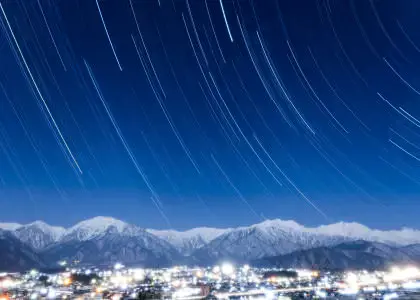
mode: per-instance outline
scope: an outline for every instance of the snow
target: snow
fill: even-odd
[[[82,240],[86,240],[103,233],[111,227],[115,228],[118,233],[122,233],[129,225],[123,221],[110,217],[98,216],[78,223],[72,227],[67,230],[65,236],[75,235],[78,239]]]
[[[157,230],[149,229],[148,231],[153,234],[161,238],[171,240],[175,242],[173,243],[179,242],[182,240],[190,239],[199,237],[203,239],[203,241],[207,243],[230,229],[223,229],[203,227],[199,227],[188,230],[184,231],[168,230]]]
[[[166,230],[158,230],[148,229],[147,231],[152,234],[166,241],[174,246],[182,253],[189,255],[195,250],[203,246],[224,233],[230,230],[228,229],[223,229],[203,227],[198,227],[186,231]]]
[[[38,220],[31,223],[21,226],[20,230],[22,230],[22,228],[26,228],[33,227],[37,228],[43,232],[46,233],[50,234],[55,241],[59,240],[64,234],[65,234],[66,230],[64,227],[56,226],[52,226],[42,221]]]
[[[16,223],[0,223],[0,229],[7,230],[7,231],[11,231],[15,230],[23,225]]]
[[[225,229],[204,227],[199,227],[184,231],[170,230],[160,230],[148,229],[147,232],[157,237],[162,241],[169,243],[185,255],[191,255],[195,250],[205,247],[211,251],[224,251],[221,247],[228,247],[223,241],[234,243],[236,251],[240,251],[242,246],[244,252],[249,250],[251,245],[257,247],[262,255],[270,247],[274,252],[298,249],[306,249],[313,246],[332,245],[345,241],[363,240],[373,242],[381,242],[386,244],[403,246],[420,243],[420,230],[405,228],[398,230],[382,230],[372,229],[356,222],[342,222],[314,227],[307,227],[292,220],[273,219],[249,226]],[[87,240],[106,233],[112,228],[112,233],[128,236],[144,236],[144,230],[138,226],[132,225],[111,217],[99,216],[82,221],[67,229],[56,226],[52,226],[42,221],[37,221],[24,225],[13,223],[0,223],[0,229],[11,231],[24,242],[41,247],[56,242],[74,240]],[[214,246],[211,241],[215,241]]]

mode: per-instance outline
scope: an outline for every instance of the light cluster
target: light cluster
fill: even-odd
[[[6,273],[0,274],[0,300],[15,299],[126,299],[154,298],[163,299],[201,299],[205,297],[213,297],[213,299],[228,299],[233,296],[267,299],[273,299],[292,298],[299,295],[311,299],[315,299],[339,296],[350,296],[367,295],[381,299],[390,299],[395,298],[402,294],[407,293],[420,289],[420,270],[415,267],[394,267],[387,271],[372,271],[362,270],[358,271],[326,272],[313,270],[275,269],[254,268],[247,265],[236,265],[227,262],[211,267],[196,267],[178,266],[170,268],[154,269],[131,268],[119,263],[110,268],[101,269],[97,268],[66,268],[59,272],[51,273],[45,273],[34,270],[24,273]]]

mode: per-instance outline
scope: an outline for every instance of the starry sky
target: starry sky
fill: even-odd
[[[246,225],[273,218],[292,219],[309,226],[341,221],[355,221],[377,228],[420,227],[420,168],[420,61],[419,0],[373,0],[293,0],[3,0],[0,6],[1,33],[0,39],[0,219],[4,222],[30,222],[38,219],[64,226],[98,215],[112,216],[146,227],[184,229],[196,226],[231,226]]]

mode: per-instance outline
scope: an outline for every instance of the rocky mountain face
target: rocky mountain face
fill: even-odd
[[[206,245],[213,240],[224,233],[228,232],[231,229],[225,229],[207,228],[203,227],[201,228],[196,228],[189,230],[185,231],[165,230],[153,230],[149,229],[148,232],[166,241],[176,247],[179,252],[186,256],[190,256],[194,251]]]
[[[318,247],[306,250],[301,250],[278,256],[264,258],[252,261],[255,266],[273,266],[285,268],[334,269],[376,269],[385,268],[393,264],[410,264],[420,262],[418,253],[413,253],[406,247],[394,247],[381,243],[358,240],[360,241],[347,242],[331,247]]]
[[[22,242],[10,232],[4,230],[0,230],[0,270],[9,271],[18,271],[27,270],[33,268],[39,268],[45,266],[45,265],[39,254],[34,251],[30,246],[26,245]]]
[[[12,232],[16,237],[24,243],[30,246],[36,250],[41,250],[49,245],[54,243],[61,239],[65,232],[65,228],[59,227],[51,226],[41,221],[37,221],[26,225],[22,225],[18,227],[14,230]]]
[[[369,266],[380,265],[387,261],[406,259],[415,260],[420,258],[420,231],[406,228],[399,230],[384,231],[372,229],[357,223],[338,223],[311,228],[299,224],[293,221],[269,220],[251,226],[227,229],[197,228],[185,231],[144,229],[110,217],[96,217],[81,222],[69,228],[55,227],[40,221],[25,225],[10,223],[0,223],[1,229],[20,243],[24,250],[44,258],[51,265],[62,259],[75,259],[87,264],[104,264],[118,262],[151,266],[163,266],[179,263],[185,263],[207,265],[226,259],[238,262],[270,262],[277,265],[279,257],[284,265],[306,265],[335,266],[339,267],[363,265]],[[359,241],[369,242],[369,248],[362,247]],[[353,245],[354,249],[344,248]],[[358,254],[365,258],[360,260]]]

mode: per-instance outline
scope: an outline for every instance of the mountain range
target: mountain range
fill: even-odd
[[[406,228],[386,231],[372,229],[357,223],[338,223],[316,227],[306,227],[293,221],[271,220],[245,227],[222,229],[201,227],[185,231],[145,229],[110,217],[96,217],[81,222],[69,228],[48,225],[44,222],[38,221],[24,225],[13,223],[0,223],[0,256],[8,258],[6,263],[0,265],[0,270],[23,269],[38,266],[55,266],[59,260],[76,260],[84,264],[111,264],[117,262],[134,265],[153,266],[167,266],[175,264],[186,264],[209,265],[223,260],[267,266],[272,265],[287,267],[304,267],[315,266],[319,268],[368,267],[377,267],[396,262],[420,262],[420,230]]]

